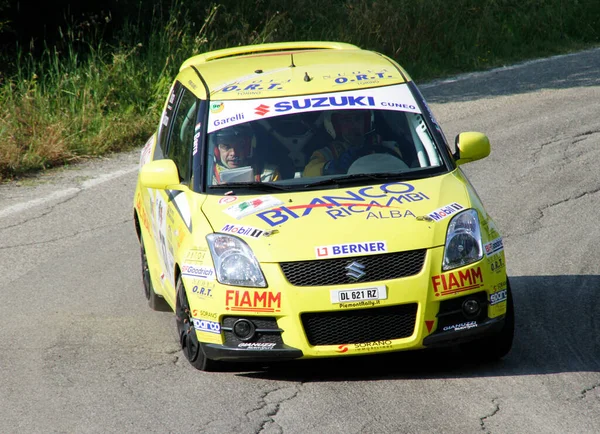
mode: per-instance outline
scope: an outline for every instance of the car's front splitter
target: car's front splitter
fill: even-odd
[[[245,347],[230,347],[217,344],[201,343],[202,348],[207,358],[214,360],[247,362],[256,361],[281,361],[301,358],[303,354],[301,350],[285,345],[278,344],[276,347],[270,348],[266,346],[253,346],[249,344]]]
[[[478,323],[476,327],[462,330],[452,330],[439,332],[426,337],[423,340],[423,345],[428,348],[448,346],[453,346],[458,344],[498,333],[501,331],[505,321],[505,317],[492,318],[481,323]]]

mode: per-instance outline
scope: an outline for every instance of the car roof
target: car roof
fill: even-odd
[[[251,98],[276,97],[357,89],[395,84],[410,81],[410,77],[396,62],[377,52],[361,49],[354,45],[344,43],[323,41],[309,41],[265,44],[236,47],[204,53],[187,59],[180,67],[180,72],[186,72],[191,68],[197,71],[208,88],[211,100],[247,99]]]

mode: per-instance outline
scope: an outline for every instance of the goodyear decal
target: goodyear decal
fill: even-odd
[[[476,289],[483,287],[483,278],[480,266],[468,269],[450,272],[432,276],[432,284],[434,291],[436,297],[449,295]]]
[[[256,213],[256,216],[272,227],[280,225],[288,221],[306,217],[313,212],[323,212],[334,220],[360,214],[367,219],[417,217],[408,207],[412,203],[431,200],[424,192],[416,191],[414,185],[403,182],[394,182],[377,186],[369,186],[354,190],[348,190],[332,195],[327,195],[316,197],[306,204],[300,204],[280,206]]]
[[[228,101],[224,105],[216,101],[209,111],[208,133],[233,125],[260,119],[296,113],[329,110],[358,109],[377,109],[421,113],[417,103],[407,85],[402,84],[390,86],[310,95],[291,97],[268,98]],[[240,89],[236,83],[222,89],[224,93]]]

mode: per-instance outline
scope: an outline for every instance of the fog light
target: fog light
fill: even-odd
[[[255,328],[254,324],[250,321],[245,319],[239,319],[234,323],[233,328],[233,332],[237,338],[243,341],[249,340],[253,338],[255,334]]]
[[[462,309],[464,314],[467,318],[471,318],[477,316],[480,312],[481,308],[480,304],[476,299],[470,298],[464,301],[462,305]]]

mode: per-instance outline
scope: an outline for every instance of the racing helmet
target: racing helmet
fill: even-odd
[[[341,117],[346,116],[356,116],[359,120],[359,122],[364,122],[364,130],[365,134],[372,130],[374,114],[371,110],[331,110],[324,113],[323,124],[325,129],[332,138],[335,139],[343,135],[343,126],[340,120]]]
[[[220,157],[219,144],[234,144],[232,143],[240,144],[245,152],[247,158],[252,158],[253,150],[256,144],[256,139],[252,128],[247,124],[239,124],[215,131],[209,135],[209,144],[214,148],[214,156],[217,161],[220,161]]]

